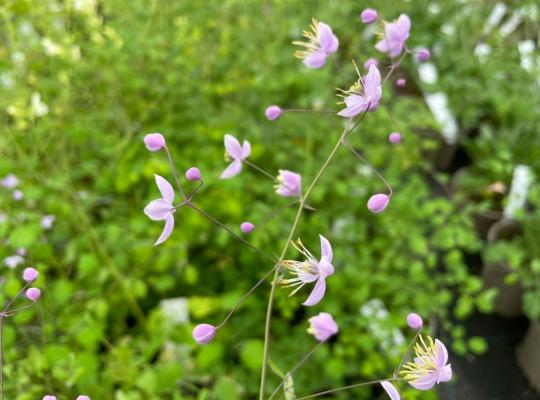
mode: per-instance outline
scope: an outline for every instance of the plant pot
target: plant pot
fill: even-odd
[[[524,339],[516,351],[518,363],[532,386],[540,395],[540,321],[531,321],[531,323]]]
[[[492,288],[494,287],[498,289],[498,295],[495,300],[494,309],[497,313],[504,317],[515,317],[522,314],[522,307],[523,289],[520,283],[508,286],[505,282],[505,278],[513,270],[505,263],[485,263],[482,272],[482,277],[485,287]],[[519,225],[514,221],[507,219],[502,219],[492,225],[488,232],[487,237],[488,242],[492,242],[501,239],[511,237],[519,232]]]

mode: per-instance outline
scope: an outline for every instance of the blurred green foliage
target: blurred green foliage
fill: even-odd
[[[441,80],[431,86],[419,82],[414,61],[408,60],[399,74],[408,78],[407,90],[399,91],[389,81],[384,90],[385,107],[368,116],[350,140],[384,174],[395,190],[389,208],[380,216],[369,213],[364,205],[371,194],[385,190],[376,177],[343,148],[308,201],[318,211],[305,213],[298,234],[310,248],[317,248],[317,234],[324,233],[334,244],[336,274],[329,278],[327,296],[314,310],[300,307],[305,291],[289,299],[287,290],[278,290],[272,328],[271,362],[285,372],[315,343],[306,333],[307,318],[322,310],[332,313],[340,327],[339,337],[320,349],[294,377],[294,392],[301,394],[390,375],[406,345],[395,339],[401,332],[409,338],[404,319],[411,310],[441,324],[440,332],[457,353],[487,351],[484,339],[468,337],[460,322],[476,310],[489,313],[495,293],[484,288],[466,259],[481,250],[471,217],[486,200],[475,197],[478,186],[466,186],[451,202],[445,193],[450,173],[435,171],[431,162],[439,143],[438,127],[420,93],[445,90],[463,133],[461,143],[472,157],[471,180],[485,186],[498,179],[508,183],[515,162],[528,162],[538,168],[538,114],[530,102],[537,101],[530,73],[520,70],[515,36],[538,28],[531,20],[511,37],[488,36],[494,51],[485,63],[471,53],[490,9],[473,2],[394,1],[247,1],[5,0],[0,6],[2,43],[0,47],[0,118],[2,122],[0,176],[15,173],[25,198],[15,202],[5,190],[0,199],[0,210],[8,216],[0,225],[1,260],[23,247],[27,249],[26,263],[12,270],[2,267],[2,302],[20,290],[22,266],[34,265],[42,272],[37,284],[44,292],[37,307],[7,320],[4,337],[6,399],[29,400],[54,392],[63,400],[84,392],[96,399],[248,399],[258,392],[264,320],[269,285],[264,285],[246,302],[210,345],[197,347],[190,336],[195,323],[220,321],[245,291],[272,266],[188,208],[177,210],[175,232],[163,247],[152,247],[162,227],[143,216],[142,208],[157,195],[153,173],[172,178],[164,154],[148,153],[141,142],[145,132],[164,132],[180,172],[196,164],[205,176],[205,188],[195,202],[235,230],[244,219],[256,222],[288,201],[276,197],[270,180],[250,169],[230,182],[217,179],[224,166],[222,136],[229,132],[253,144],[252,160],[273,173],[282,168],[298,171],[308,183],[339,136],[343,121],[324,114],[286,114],[274,123],[264,119],[264,107],[274,103],[286,108],[337,109],[334,87],[346,87],[330,64],[318,71],[307,70],[292,55],[291,41],[297,39],[313,15],[330,24],[341,41],[338,59],[348,80],[354,80],[352,57],[361,65],[369,57],[383,58],[373,48],[374,38],[366,39],[358,15],[363,8],[373,5],[386,20],[407,12],[414,22],[409,47],[431,46]],[[295,213],[289,208],[271,222],[258,228],[248,239],[271,254],[281,250]],[[188,298],[189,321],[177,322],[162,311],[160,301],[177,297]],[[379,299],[390,313],[376,323],[360,310],[370,299]],[[336,398],[370,399],[371,389],[340,393]],[[395,129],[403,133],[404,143],[391,147],[386,138]],[[44,230],[39,221],[46,213],[57,216],[52,230]],[[437,395],[410,390],[406,398],[431,400]],[[281,378],[271,374],[270,390]]]

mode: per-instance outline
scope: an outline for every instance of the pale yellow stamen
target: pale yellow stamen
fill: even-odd
[[[422,336],[419,336],[419,340],[414,347],[415,359],[418,359],[414,362],[409,362],[403,365],[403,369],[400,373],[406,381],[414,381],[420,378],[428,375],[436,370],[435,361],[438,354],[438,350],[436,345],[431,337],[427,336],[427,344]]]

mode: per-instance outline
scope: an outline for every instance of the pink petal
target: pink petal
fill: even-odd
[[[234,160],[222,173],[220,176],[220,179],[229,179],[235,176],[241,172],[242,170],[242,164],[241,160],[237,159],[239,160]]]
[[[239,158],[243,159],[247,158],[251,153],[251,146],[249,142],[245,140],[243,143],[243,145],[241,151],[241,157]]]
[[[298,278],[303,282],[306,283],[310,283],[316,281],[319,277],[319,275],[317,274],[313,274],[305,272],[302,272],[298,271],[297,274]]]
[[[403,38],[402,40],[404,40],[408,38],[410,32],[411,26],[411,21],[407,14],[401,14],[396,23],[401,33]]]
[[[338,113],[337,115],[342,117],[349,118],[353,117],[363,112],[367,109],[368,105],[369,104],[364,101],[366,100],[362,100],[362,101],[355,104],[347,107]]]
[[[162,177],[158,175],[155,175],[155,177],[156,183],[159,189],[163,199],[169,203],[173,204],[172,203],[174,200],[174,191],[172,186],[167,180]]]
[[[448,364],[440,371],[439,376],[439,382],[446,382],[451,380],[453,375],[452,372],[451,366],[452,365]]]
[[[242,156],[242,147],[241,147],[239,142],[234,136],[227,134],[224,137],[224,144],[227,152],[231,158],[236,159],[240,159]]]
[[[397,389],[388,381],[383,381],[382,383],[381,381],[381,385],[386,392],[390,398],[392,400],[400,400],[401,398],[399,393]]]
[[[303,62],[305,66],[309,68],[316,69],[323,67],[325,65],[327,56],[325,52],[321,50],[311,54],[307,57],[305,58]]]
[[[419,390],[428,390],[432,388],[436,383],[437,379],[437,374],[430,373],[432,374],[430,374],[413,381],[409,382],[411,386]]]
[[[172,214],[168,214],[166,218],[166,222],[163,230],[160,236],[156,242],[155,241],[155,246],[156,246],[162,243],[168,239],[172,232],[174,227],[174,218]]]
[[[375,48],[379,51],[383,53],[387,53],[388,51],[388,44],[386,38],[384,38],[378,42],[375,46]]]
[[[159,199],[151,201],[145,208],[144,212],[150,219],[156,221],[165,219],[167,215],[171,212],[172,205],[163,199]]]
[[[320,235],[321,254],[321,258],[326,256],[326,260],[330,263],[332,263],[333,257],[333,251],[330,243],[324,236]]]
[[[447,364],[448,360],[448,353],[446,348],[443,343],[439,340],[435,338],[435,344],[437,349],[437,353],[435,361],[435,365],[438,370],[440,370]]]
[[[319,22],[318,27],[319,31],[318,38],[321,50],[328,54],[334,53],[337,49],[339,44],[337,37],[333,33],[332,29],[326,24],[322,22]]]
[[[320,302],[323,297],[325,293],[326,287],[326,283],[324,278],[319,278],[316,283],[312,291],[307,300],[303,303],[302,304],[306,306],[311,306],[315,305]]]
[[[370,65],[368,72],[364,79],[364,93],[368,94],[374,92],[376,88],[381,86],[381,77],[380,73],[378,69],[375,65]]]

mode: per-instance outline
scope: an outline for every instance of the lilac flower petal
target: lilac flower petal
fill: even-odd
[[[334,269],[333,265],[329,262],[327,260],[325,256],[323,256],[319,262],[318,264],[319,272],[319,276],[324,279],[325,278],[334,274]]]
[[[390,398],[392,400],[399,400],[401,399],[400,395],[398,391],[393,385],[393,384],[388,381],[384,381],[380,383],[382,384],[381,385],[386,392]]]
[[[241,160],[237,159],[239,160],[234,160],[222,173],[220,176],[220,179],[229,179],[239,174],[242,170],[242,164]]]
[[[247,158],[251,153],[251,146],[249,142],[245,140],[244,140],[241,151],[241,157],[240,157],[242,160]]]
[[[381,77],[380,73],[378,69],[375,65],[370,65],[368,72],[366,76],[363,81],[364,85],[364,92],[367,97],[371,97],[371,95],[375,93],[378,87],[380,90],[381,82]]]
[[[389,48],[388,47],[388,43],[386,39],[384,38],[380,40],[380,41],[376,43],[375,48],[379,51],[383,53],[387,53]]]
[[[327,55],[324,51],[320,50],[311,54],[307,57],[305,58],[303,62],[305,66],[309,68],[316,69],[320,68],[324,66],[326,62]]]
[[[435,343],[437,350],[437,352],[435,361],[435,365],[437,369],[442,369],[446,364],[448,360],[448,353],[446,348],[442,342],[438,339],[435,339]]]
[[[437,379],[437,374],[433,373],[430,373],[430,374],[410,382],[410,385],[415,388],[419,390],[428,390],[432,388],[436,383]]]
[[[318,27],[319,31],[318,38],[320,45],[321,50],[323,50],[326,54],[330,54],[335,52],[338,48],[339,42],[337,38],[333,33],[332,29],[326,24],[322,22],[319,22]]]
[[[238,159],[242,158],[242,148],[239,142],[234,136],[227,134],[224,137],[224,143],[226,150],[230,157],[234,159]]]
[[[303,303],[302,304],[306,306],[313,306],[319,303],[323,297],[325,293],[326,287],[326,283],[324,278],[319,278],[316,283],[312,291],[307,300]]]
[[[318,274],[314,274],[307,272],[297,271],[297,275],[300,280],[305,283],[310,283],[316,281],[319,277],[319,275]]]
[[[338,332],[338,327],[331,314],[322,312],[316,316],[312,317],[308,320],[310,324],[309,333],[313,334],[318,341],[325,341],[329,338],[334,335]]]
[[[163,199],[158,199],[150,202],[144,209],[144,213],[152,220],[156,221],[160,220],[164,220],[171,211],[172,205],[168,202]]]
[[[451,365],[449,364],[442,368],[442,369],[439,374],[439,382],[446,382],[451,380],[453,375],[452,372]]]
[[[332,264],[333,256],[333,252],[332,247],[330,243],[324,236],[320,235],[321,254],[321,258],[325,257],[328,262]]]
[[[156,174],[155,173],[155,177],[156,183],[161,194],[163,199],[169,203],[173,204],[172,203],[174,200],[174,191],[172,186],[167,180],[160,176]]]
[[[154,245],[156,246],[162,243],[168,239],[172,232],[174,227],[174,219],[173,214],[169,213],[166,218],[166,222],[163,230],[160,236]]]
[[[411,26],[411,21],[407,14],[401,14],[397,21],[397,25],[401,33],[404,40],[408,38],[410,32]]]
[[[348,106],[336,115],[347,118],[351,118],[367,110],[368,104],[362,96],[352,95],[345,98],[345,104]]]

